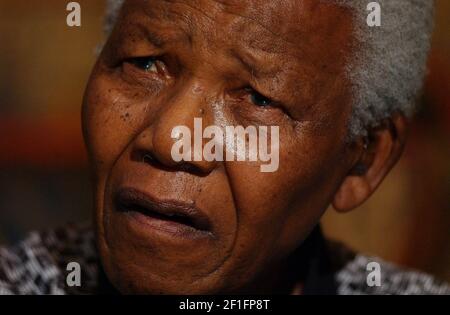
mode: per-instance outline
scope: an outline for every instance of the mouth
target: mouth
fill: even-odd
[[[125,188],[118,191],[114,196],[114,201],[116,210],[129,216],[139,221],[148,227],[172,234],[187,236],[209,236],[212,234],[211,227],[211,223],[208,217],[194,205],[178,201],[170,200],[159,200],[147,194],[135,189]]]

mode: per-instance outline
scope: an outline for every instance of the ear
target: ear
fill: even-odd
[[[356,156],[350,171],[342,183],[335,195],[332,204],[335,209],[339,212],[346,212],[350,211],[364,203],[374,192],[399,159],[404,149],[408,131],[408,123],[406,117],[399,114],[386,121],[380,126],[370,131],[368,137],[364,140],[360,139],[354,143],[352,150]]]

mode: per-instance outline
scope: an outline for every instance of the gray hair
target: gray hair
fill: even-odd
[[[419,92],[421,91],[426,70],[426,64],[433,26],[434,6],[434,0],[377,0],[382,8],[382,22],[380,27],[368,27],[367,22],[367,4],[372,1],[351,0],[320,0],[338,3],[351,8],[356,22],[354,33],[359,46],[353,62],[349,67],[348,72],[353,88],[353,111],[349,127],[350,137],[364,136],[371,127],[377,127],[384,119],[399,111],[408,117],[413,115],[417,107]],[[106,32],[110,32],[117,18],[118,12],[124,0],[107,0]]]

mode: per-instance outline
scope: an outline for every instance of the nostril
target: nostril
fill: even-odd
[[[155,161],[154,157],[152,155],[148,154],[144,154],[142,158],[142,162],[148,164],[153,164]]]
[[[131,154],[131,159],[132,161],[139,162],[151,165],[159,164],[159,163],[156,157],[150,152],[146,150],[133,150],[133,151]]]
[[[192,163],[186,162],[176,163],[178,162],[173,161],[173,164],[168,163],[164,163],[156,156],[150,152],[146,150],[134,150],[131,154],[131,160],[137,162],[143,163],[156,168],[167,171],[172,172],[180,171],[189,173],[197,175],[202,177],[207,176],[209,172],[204,170],[200,167]]]
[[[145,164],[160,168],[167,168],[159,161],[160,160],[156,157],[151,153],[147,151],[142,151],[139,153],[139,158],[138,160]]]
[[[131,158],[133,161],[143,163],[150,166],[160,169],[168,171],[174,171],[174,165],[169,165],[160,161],[157,156],[146,150],[136,150],[131,154]]]

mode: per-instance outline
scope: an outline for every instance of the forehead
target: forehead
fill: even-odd
[[[243,46],[273,53],[291,51],[295,50],[306,53],[310,50],[320,50],[335,45],[348,43],[351,32],[352,19],[351,10],[326,0],[166,0],[127,0],[125,4],[124,12],[127,17],[137,18],[146,16],[150,22],[157,23],[163,31],[175,26],[189,36],[201,35],[212,42],[238,43]]]
[[[348,84],[348,65],[353,54],[353,11],[326,0],[155,0],[151,1],[135,0],[127,0],[122,11],[122,15],[114,38],[121,38],[127,43],[123,47],[134,47],[143,45],[145,53],[148,42],[162,46],[157,50],[164,54],[172,54],[185,66],[203,76],[214,73],[219,77],[231,78],[235,80],[249,81],[263,94],[284,103],[288,107],[303,112],[313,108],[316,113],[335,105],[329,104],[336,94],[349,92],[347,87],[341,87]]]

